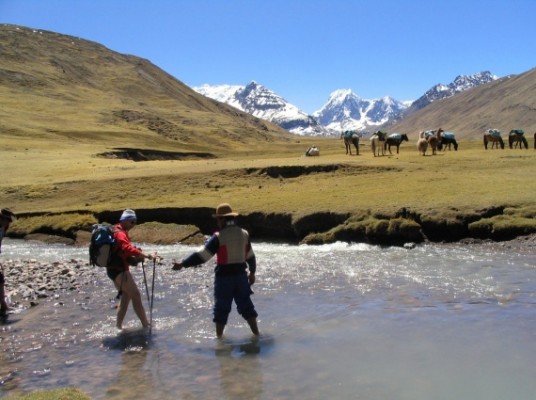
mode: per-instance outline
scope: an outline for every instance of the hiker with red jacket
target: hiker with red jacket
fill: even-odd
[[[112,252],[112,259],[111,266],[107,268],[107,274],[114,283],[119,292],[120,301],[117,314],[116,325],[118,329],[122,329],[123,321],[127,311],[129,304],[131,300],[135,312],[142,324],[143,328],[148,328],[149,324],[143,304],[141,294],[129,270],[131,263],[135,265],[145,259],[153,260],[156,256],[143,253],[142,250],[132,245],[128,232],[137,224],[137,217],[133,210],[128,209],[123,211],[118,224],[114,225],[114,233],[115,243]]]

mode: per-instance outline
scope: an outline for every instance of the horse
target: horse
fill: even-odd
[[[359,155],[359,135],[354,131],[349,130],[342,132],[340,138],[343,138],[346,150],[346,154],[348,154],[352,155],[351,145],[353,144],[355,147],[356,151],[356,155]]]
[[[504,142],[501,136],[501,132],[499,130],[495,129],[487,129],[484,134],[483,136],[483,140],[485,148],[486,150],[488,147],[488,143],[491,143],[491,149],[495,148],[494,147],[498,149],[500,144],[501,149],[504,149]]]
[[[458,149],[458,144],[455,139],[455,134],[452,132],[446,132],[441,128],[440,127],[437,131],[438,143],[438,148],[441,152],[443,146],[445,146],[445,151],[447,147],[447,145],[449,150],[451,149],[451,145],[453,145],[456,152]]]
[[[385,155],[384,148],[384,146],[380,144],[380,142],[384,142],[387,134],[384,132],[380,131],[376,131],[370,138],[372,151],[375,157],[380,155],[380,150],[382,154],[382,156]],[[376,153],[376,149],[378,150],[377,155]]]
[[[536,151],[536,133],[534,133],[534,148]]]
[[[524,131],[520,129],[514,129],[509,132],[509,147],[510,149],[514,148],[514,144],[516,149],[519,144],[519,148],[522,149],[524,145],[525,149],[528,149],[528,142],[524,135]]]
[[[427,139],[421,136],[420,136],[417,142],[417,148],[420,154],[421,152],[424,157],[426,154],[426,152],[429,144]]]
[[[391,147],[392,146],[396,146],[397,152],[398,155],[399,153],[399,148],[403,140],[404,141],[408,141],[408,136],[405,134],[395,133],[391,133],[393,134],[388,135],[384,143],[384,151],[387,149],[392,156]]]
[[[432,155],[436,155],[436,151],[439,146],[439,135],[436,130],[428,130],[426,131],[422,131],[419,136],[421,140],[422,139],[426,140],[428,145],[426,147],[429,145],[432,150]]]

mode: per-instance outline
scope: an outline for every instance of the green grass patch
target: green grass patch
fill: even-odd
[[[184,225],[170,224],[155,222],[149,222],[138,225],[128,233],[133,242],[140,243],[167,244],[175,244],[179,243],[186,244],[200,244],[204,243],[205,237],[196,226],[190,225]]]
[[[28,394],[20,396],[14,397],[8,397],[9,400],[91,400],[91,398],[80,390],[75,388],[60,388],[62,389],[42,390],[38,391]]]
[[[80,213],[68,213],[59,215],[42,215],[20,218],[11,226],[9,231],[11,235],[18,237],[23,237],[29,234],[36,233],[40,233],[63,236],[74,238],[77,231],[82,230],[90,231],[93,224],[98,222],[92,214]]]

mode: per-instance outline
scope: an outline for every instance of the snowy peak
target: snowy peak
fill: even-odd
[[[332,92],[326,104],[319,110],[313,114],[320,124],[326,127],[332,131],[340,132],[346,130],[355,130],[362,131],[376,127],[386,122],[393,116],[398,114],[407,108],[406,104],[387,96],[380,99],[368,100],[361,98],[349,89],[340,89]]]
[[[302,111],[272,91],[254,81],[252,81],[245,86],[229,85],[218,85],[214,86],[206,85],[192,88],[197,92],[211,98],[228,104],[240,110],[248,113],[256,117],[270,121],[293,133],[301,135],[321,136],[328,135],[328,131],[321,127],[313,117]]]
[[[361,98],[350,89],[339,89],[332,92],[324,106],[312,115],[307,114],[278,95],[257,82],[252,81],[245,86],[231,85],[206,85],[192,88],[197,92],[206,96],[225,103],[259,118],[270,121],[293,133],[300,135],[319,136],[329,136],[338,134],[342,131],[349,130],[365,131],[372,130],[386,124],[391,124],[418,110],[422,109],[434,101],[449,97],[466,90],[499,79],[488,71],[484,71],[473,75],[459,75],[449,85],[437,84],[414,102],[402,102],[388,96],[382,98],[370,100]]]
[[[453,82],[447,85],[441,84],[436,85],[429,90],[412,104],[411,109],[412,112],[423,108],[434,101],[450,97],[456,94],[480,85],[486,84],[499,78],[488,71],[484,71],[473,75],[461,75],[456,77]]]

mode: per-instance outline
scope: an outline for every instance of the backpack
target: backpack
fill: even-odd
[[[89,249],[90,265],[101,267],[110,267],[111,261],[112,261],[113,249],[115,242],[114,232],[117,230],[113,226],[106,224],[94,224],[91,235],[91,239]]]

